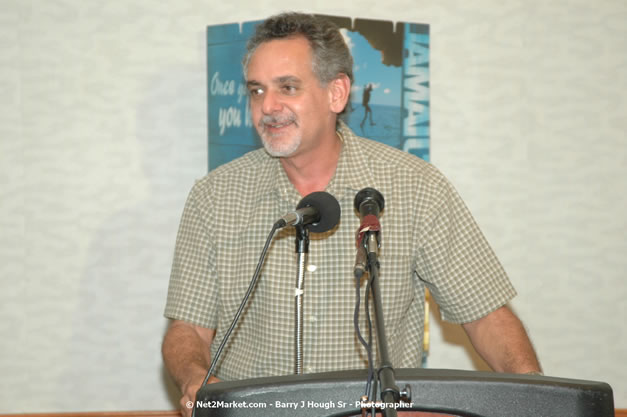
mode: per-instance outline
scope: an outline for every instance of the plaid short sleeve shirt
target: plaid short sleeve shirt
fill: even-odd
[[[326,190],[337,198],[343,211],[337,228],[322,234],[311,234],[304,288],[303,368],[307,373],[367,367],[367,356],[355,333],[353,319],[356,294],[353,272],[355,253],[355,235],[360,221],[353,208],[354,197],[361,188],[374,187],[385,197],[385,208],[381,216],[380,283],[390,358],[395,367],[420,367],[424,322],[424,295],[426,286],[438,304],[443,319],[456,323],[465,323],[482,317],[508,302],[516,294],[504,271],[457,192],[436,168],[417,157],[377,142],[358,137],[342,123],[339,130],[344,142],[335,174]],[[194,185],[185,206],[178,234],[165,311],[165,316],[216,330],[212,351],[219,345],[248,287],[266,238],[276,220],[296,207],[301,197],[289,181],[279,162],[260,148],[216,169]],[[294,229],[286,227],[276,234],[271,245],[256,288],[223,354],[216,376],[225,380],[292,374],[294,370],[294,291],[297,275]],[[365,327],[363,308],[360,315],[362,332]],[[361,285],[362,307],[365,286]]]

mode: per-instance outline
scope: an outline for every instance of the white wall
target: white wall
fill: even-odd
[[[107,0],[3,1],[0,10],[0,365],[0,412],[174,409],[160,359],[160,343],[165,324],[162,314],[175,235],[184,200],[193,181],[206,173],[205,29],[206,25],[254,20],[285,9],[358,17],[428,23],[432,31],[431,73],[432,160],[457,185],[521,294],[512,305],[528,327],[548,375],[607,381],[613,386],[617,407],[627,409],[627,335],[624,331],[627,255],[627,105],[627,4],[622,0],[582,1],[451,1],[429,0],[353,1],[260,1],[252,2]],[[457,329],[435,323],[430,367],[474,369],[483,367],[464,347],[467,343]]]

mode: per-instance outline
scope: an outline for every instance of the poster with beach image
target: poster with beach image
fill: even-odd
[[[354,79],[349,103],[344,119],[355,133],[406,151],[429,161],[429,48],[429,25],[366,19],[353,19],[346,17],[323,15],[339,27],[354,58]],[[246,42],[260,21],[252,21],[239,24],[211,25],[207,29],[208,107],[208,152],[209,170],[260,147],[261,143],[251,122],[247,93],[241,67],[241,59],[244,54]]]

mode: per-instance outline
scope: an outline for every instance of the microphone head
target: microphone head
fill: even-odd
[[[330,230],[336,226],[339,222],[341,213],[341,209],[337,199],[327,192],[320,191],[311,193],[304,197],[297,206],[297,209],[312,207],[318,211],[320,220],[318,222],[310,224],[310,231],[316,233],[322,233]]]
[[[366,203],[371,204],[376,203],[377,208],[376,213],[370,213],[378,217],[379,212],[384,209],[384,200],[383,196],[380,192],[373,188],[368,187],[359,191],[355,197],[354,202],[354,209],[361,213],[362,204]],[[369,212],[372,208],[368,210]]]

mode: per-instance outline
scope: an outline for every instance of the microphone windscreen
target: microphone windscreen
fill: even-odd
[[[298,204],[297,209],[308,207],[312,207],[319,211],[320,219],[317,223],[311,224],[310,231],[316,233],[322,233],[333,229],[339,222],[341,214],[341,209],[337,199],[327,192],[321,191],[308,194]]]
[[[383,196],[380,192],[373,188],[368,187],[363,189],[359,191],[355,197],[354,202],[354,209],[361,213],[361,207],[363,203],[375,203],[377,208],[377,213],[371,213],[378,216],[378,211],[382,211],[384,208],[384,200]]]

